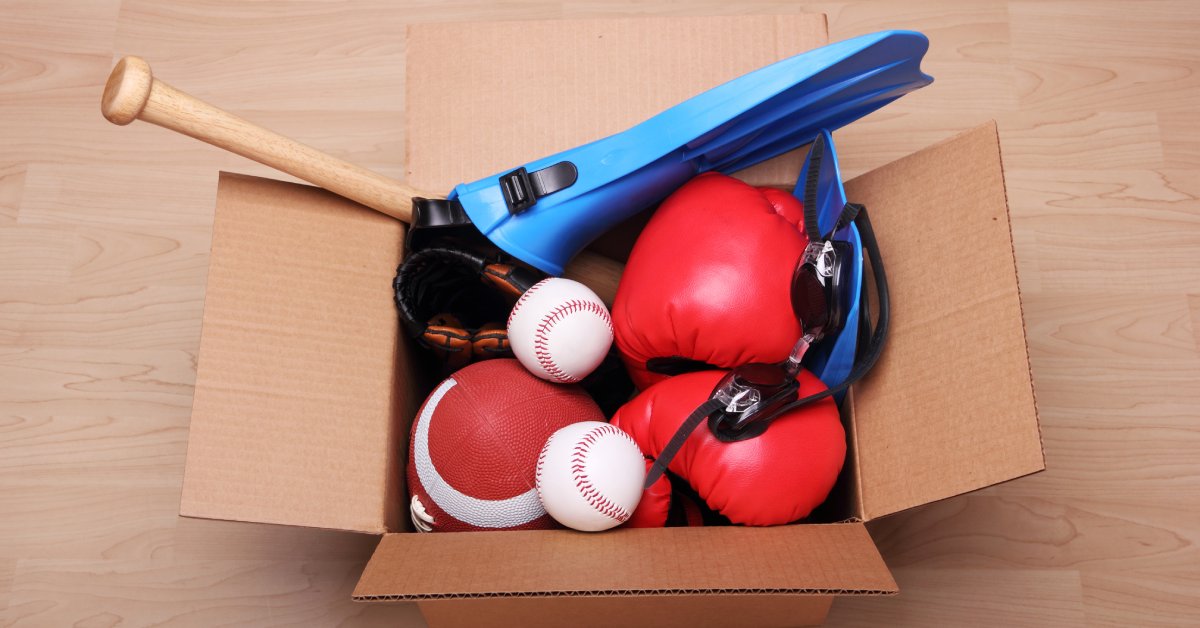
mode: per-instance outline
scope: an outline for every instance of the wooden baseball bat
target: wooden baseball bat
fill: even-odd
[[[413,197],[442,198],[441,194],[426,194],[395,180],[328,154],[254,124],[192,96],[154,78],[149,64],[139,57],[126,56],[117,63],[106,83],[100,109],[106,119],[117,125],[126,125],[138,119],[181,133],[295,176],[404,222],[411,222],[411,206]],[[564,275],[587,285],[610,306],[624,265],[606,257],[584,250],[567,266]]]

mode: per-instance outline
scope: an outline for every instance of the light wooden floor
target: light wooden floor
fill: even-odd
[[[964,3],[936,0],[813,4],[696,2],[337,2],[332,0],[160,2],[148,0],[0,1],[0,520],[0,623],[23,626],[262,625],[422,625],[414,606],[354,606],[348,596],[375,539],[328,532],[181,519],[177,514],[218,168],[271,175],[259,166],[145,125],[119,129],[101,121],[96,102],[115,55],[141,53],[170,81],[262,123],[394,176],[403,173],[404,26],[407,22],[664,14],[820,11],[828,13],[833,39],[893,26],[921,29],[933,40],[926,68],[939,82],[838,135],[850,176],[992,117],[1000,121],[1048,472],[898,515],[871,526],[904,592],[897,598],[838,601],[831,625],[1200,625],[1200,108],[1200,9],[1194,1]]]

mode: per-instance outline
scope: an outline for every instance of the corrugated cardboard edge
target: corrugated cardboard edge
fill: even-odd
[[[898,589],[863,589],[798,587],[794,588],[771,587],[757,588],[690,588],[666,587],[650,589],[616,589],[601,591],[585,589],[532,592],[513,592],[505,591],[470,594],[355,594],[353,600],[363,602],[390,602],[467,599],[511,598],[594,597],[624,597],[686,595],[749,595],[753,594],[835,596],[886,596],[898,594]]]
[[[888,595],[897,592],[896,584],[862,523],[849,523],[757,528],[747,527],[616,529],[597,536],[562,530],[423,534],[390,534],[383,537],[353,593],[358,601],[407,601],[509,597],[712,595],[751,594],[803,595]]]
[[[1037,390],[1029,347],[1027,315],[1024,304],[1024,294],[1020,287],[1020,275],[1015,242],[1012,209],[1008,192],[1007,177],[1004,162],[1003,142],[1000,135],[998,123],[994,120],[990,120],[985,125],[989,125],[995,137],[1000,159],[1001,176],[1004,183],[1004,204],[1008,218],[1009,236],[1009,242],[1013,264],[1013,272],[1017,279],[1018,289],[1018,304],[1021,315],[1021,324],[1022,338],[1026,349],[1025,358],[1029,376],[1030,392],[1032,398],[1041,456],[1041,468],[1011,479],[1016,479],[1046,470],[1045,443],[1041,422],[1040,407],[1038,403]]]
[[[853,201],[859,201],[853,188],[863,180],[885,170],[884,180],[907,167],[913,176],[926,176],[928,171],[912,170],[912,164],[959,144],[968,146],[986,135],[996,151],[986,156],[987,166],[999,168],[988,180],[999,185],[992,206],[1002,203],[1004,219],[1008,222],[1004,230],[1005,244],[1012,268],[1019,324],[1021,359],[1030,402],[1031,417],[1037,437],[1036,446],[1015,428],[1004,445],[1014,448],[1012,459],[1000,460],[977,453],[980,459],[990,458],[990,466],[981,477],[958,478],[950,469],[942,473],[947,457],[958,459],[973,445],[995,451],[994,443],[959,443],[952,454],[934,452],[927,447],[909,442],[868,443],[862,432],[867,427],[860,402],[852,405],[855,416],[852,438],[856,444],[855,454],[858,499],[856,516],[866,521],[1045,470],[1045,459],[1029,355],[1027,331],[1016,266],[1012,232],[1012,221],[1003,170],[998,130],[994,121],[989,121],[861,176],[847,184]],[[856,386],[856,394],[872,394],[870,400],[875,406],[872,419],[875,431],[889,416],[879,407],[882,402],[893,403],[893,410],[909,403],[904,379],[893,372],[889,378],[884,374],[879,381],[871,379],[889,368],[874,371],[868,379]],[[882,244],[885,238],[890,241],[882,245],[894,259],[903,245],[931,247],[939,244],[922,237],[919,226],[895,224],[892,230],[880,226],[880,222],[887,222],[886,208],[871,213]],[[899,469],[923,469],[927,472],[917,483],[922,487],[909,497],[898,497],[894,490],[881,488],[887,486],[898,489],[896,473],[881,474],[881,461],[888,461]],[[988,420],[988,408],[979,408],[979,417],[963,416],[954,418],[968,424],[972,421]],[[892,299],[894,308],[898,298],[920,298],[922,294],[897,295],[897,281],[891,281],[893,292]],[[931,206],[929,210],[951,212],[958,207]],[[868,191],[859,185],[858,196],[866,196]],[[913,290],[913,286],[900,285],[898,291]],[[1036,447],[1036,463],[1032,458],[1032,447]],[[1003,246],[992,239],[992,247]],[[943,187],[955,183],[936,183]],[[947,364],[954,364],[954,360],[948,357]],[[913,263],[921,261],[919,257],[914,257]],[[888,495],[878,504],[881,495]],[[946,220],[954,220],[952,213]],[[980,188],[987,193],[991,188]],[[876,471],[865,470],[864,465]],[[889,270],[897,265],[890,263]]]
[[[354,595],[353,600],[363,602],[392,602],[460,599],[519,598],[586,597],[623,597],[685,595],[748,595],[753,594],[835,596],[885,596],[898,594],[898,589],[891,590],[885,589],[872,590],[837,588],[810,588],[806,587],[790,588],[687,588],[670,587],[650,589],[617,589],[601,591],[584,589],[538,592],[490,592],[474,594],[373,594]]]

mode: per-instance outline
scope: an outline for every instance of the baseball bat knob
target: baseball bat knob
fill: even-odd
[[[101,110],[104,117],[111,122],[118,125],[126,125],[139,117],[148,102],[153,84],[153,78],[150,66],[144,59],[134,56],[126,56],[119,61],[108,78],[102,96]]]

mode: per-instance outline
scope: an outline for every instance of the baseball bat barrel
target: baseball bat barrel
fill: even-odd
[[[413,197],[438,198],[442,195],[422,193],[395,180],[343,160],[254,124],[192,96],[154,78],[149,64],[143,58],[128,56],[121,59],[114,68],[105,86],[101,103],[101,111],[106,119],[117,125],[126,125],[135,120],[142,120],[189,136],[295,176],[404,222],[410,222]],[[611,306],[623,264],[585,250],[567,266],[564,276],[588,285],[603,301]]]
[[[125,125],[138,119],[184,134],[285,172],[405,222],[411,222],[411,204],[413,196],[428,196],[392,179],[337,158],[254,124],[192,96],[154,78],[149,63],[138,57],[130,56],[119,60],[105,86],[101,106],[104,117],[114,124]]]
[[[624,264],[606,256],[585,250],[575,256],[565,267],[563,276],[581,283],[589,287],[608,307],[612,307],[621,275],[624,269]]]

